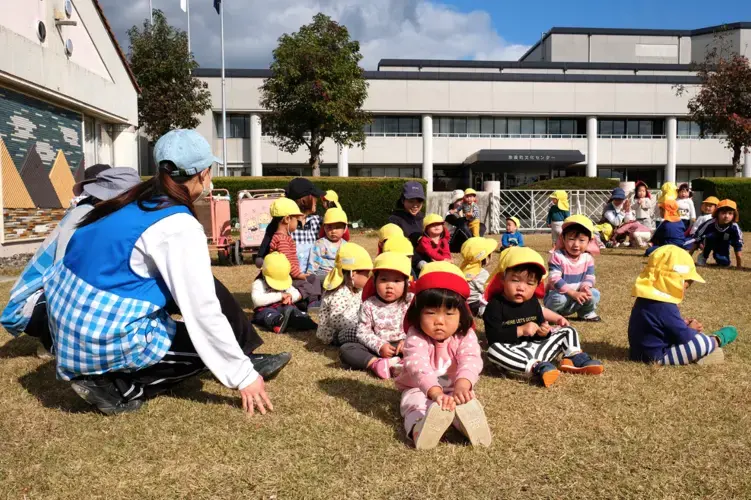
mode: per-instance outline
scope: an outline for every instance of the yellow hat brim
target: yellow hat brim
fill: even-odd
[[[286,290],[292,286],[293,279],[289,276],[283,279],[278,279],[272,278],[264,274],[264,278],[267,284],[273,289],[278,291],[282,291]]]

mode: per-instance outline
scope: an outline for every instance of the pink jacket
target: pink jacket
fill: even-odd
[[[453,387],[457,379],[466,378],[474,386],[478,379],[483,367],[480,348],[476,334],[471,328],[466,335],[455,335],[440,343],[412,327],[409,331],[404,346],[404,369],[395,382],[400,391],[419,387],[423,393],[427,394],[428,390],[435,386],[446,388]]]

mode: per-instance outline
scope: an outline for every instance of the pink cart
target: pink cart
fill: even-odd
[[[218,259],[220,264],[234,264],[230,258],[230,251],[233,245],[231,232],[230,209],[230,198],[229,191],[225,189],[213,189],[210,194],[206,199],[196,203],[194,205],[198,218],[204,228],[208,244],[217,251]]]
[[[250,252],[252,257],[258,251],[263,240],[266,229],[271,221],[270,206],[274,200],[284,196],[284,189],[268,189],[264,190],[245,190],[238,192],[237,208],[240,227],[240,236],[230,248],[230,260],[235,264],[241,264],[243,260],[243,252]]]

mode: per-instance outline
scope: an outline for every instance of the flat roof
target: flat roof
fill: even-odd
[[[666,64],[632,63],[582,62],[521,61],[488,61],[466,60],[418,59],[381,59],[378,65],[378,70],[381,71],[381,67],[449,68],[460,68],[475,69],[479,68],[490,69],[551,69],[572,70],[611,70],[656,71],[680,71],[691,72],[696,70],[691,64]]]
[[[689,30],[663,29],[652,29],[602,28],[566,27],[553,27],[524,54],[520,57],[520,61],[524,60],[552,34],[600,35],[627,36],[661,36],[690,37],[713,33],[721,31],[728,31],[742,29],[751,29],[751,22],[737,22]]]
[[[571,83],[626,83],[649,84],[666,84],[670,85],[683,84],[689,85],[701,83],[699,78],[693,75],[689,76],[677,75],[619,75],[597,74],[562,74],[508,73],[432,72],[398,71],[363,71],[364,77],[369,80],[404,80],[413,81],[417,80],[438,81],[470,81],[491,82],[495,81],[518,82],[548,82]],[[225,78],[268,78],[272,76],[271,69],[225,69]],[[221,70],[214,68],[198,68],[193,73],[195,77],[212,78],[221,78]]]

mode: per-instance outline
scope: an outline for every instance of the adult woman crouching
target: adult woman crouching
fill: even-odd
[[[208,194],[211,180],[210,166],[216,161],[207,142],[196,131],[174,130],[160,138],[155,147],[156,176],[95,207],[83,220],[68,245],[66,255],[45,278],[44,286],[57,357],[57,378],[70,381],[77,394],[106,414],[121,413],[138,409],[145,400],[208,368],[221,383],[240,392],[244,409],[252,414],[255,406],[262,414],[272,409],[262,378],[242,348],[220,304],[211,270],[209,253],[204,232],[193,211],[193,202]],[[169,315],[177,307],[184,322],[176,322]]]

